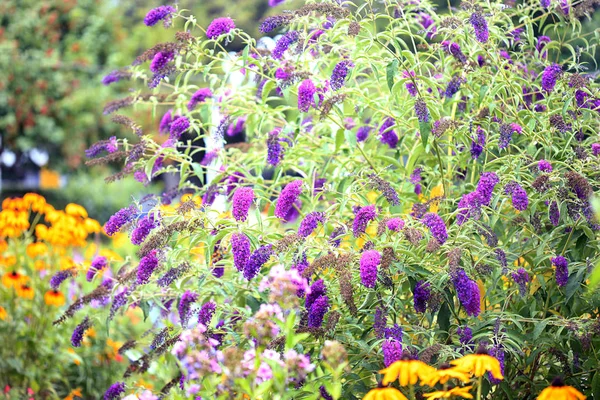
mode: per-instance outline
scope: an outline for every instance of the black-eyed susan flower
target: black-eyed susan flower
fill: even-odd
[[[464,383],[468,383],[470,381],[470,377],[468,373],[456,367],[452,367],[448,364],[444,364],[438,370],[434,370],[429,376],[423,379],[421,383],[427,385],[431,387],[435,386],[438,382],[442,384],[446,384],[450,379],[456,379]]]
[[[406,357],[402,357],[404,358],[391,364],[389,367],[378,372],[385,375],[382,382],[385,386],[386,385],[398,379],[401,386],[414,385],[420,380],[428,378],[431,374],[435,372],[435,368],[432,367],[419,360],[413,360]]]
[[[571,386],[565,385],[563,381],[559,378],[555,378],[552,382],[551,385],[542,391],[537,398],[537,400],[585,400],[586,396],[584,395],[575,388]]]
[[[376,388],[369,391],[362,400],[407,400],[407,398],[398,390],[394,388],[390,387],[382,387],[380,388]]]
[[[451,389],[432,392],[430,393],[423,394],[424,397],[432,400],[439,399],[443,399],[455,397],[459,396],[463,398],[469,399],[473,399],[473,395],[469,393],[472,387],[470,386],[465,387],[455,387]]]
[[[1,306],[0,307],[0,320],[5,320],[7,319],[8,315],[7,311]]]
[[[464,356],[456,360],[451,361],[450,363],[458,367],[458,369],[462,370],[468,373],[472,373],[476,377],[483,376],[486,372],[490,372],[493,377],[500,380],[503,379],[500,363],[495,357],[490,356],[484,348],[480,347],[476,354],[472,354]]]
[[[50,290],[45,293],[44,298],[45,303],[48,305],[59,307],[65,304],[66,299],[63,293],[59,291],[55,290]]]
[[[30,286],[26,284],[23,284],[15,288],[17,296],[26,299],[31,300],[34,296],[34,289]]]
[[[28,281],[28,277],[24,275],[22,275],[15,271],[12,271],[12,272],[4,274],[2,277],[2,284],[7,288],[16,288]]]

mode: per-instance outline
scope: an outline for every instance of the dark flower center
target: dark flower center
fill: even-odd
[[[476,354],[484,355],[488,355],[489,354],[486,348],[483,344],[480,344],[476,352]]]
[[[561,387],[565,386],[565,385],[563,381],[560,377],[555,377],[552,381],[551,386],[556,387]]]

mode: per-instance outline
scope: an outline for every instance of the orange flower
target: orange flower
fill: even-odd
[[[451,389],[432,392],[431,393],[423,394],[424,397],[432,400],[437,399],[441,399],[450,398],[454,396],[459,396],[463,398],[469,399],[473,399],[473,396],[469,393],[472,387],[471,385],[466,387],[455,387]]]
[[[11,272],[3,275],[2,280],[3,285],[8,288],[12,287],[16,288],[28,281],[28,277],[24,275],[22,275],[15,271]]]
[[[4,253],[8,248],[8,244],[6,240],[2,239],[0,239],[0,253]]]
[[[0,307],[0,320],[6,320],[8,316],[8,315],[5,309],[1,306]]]
[[[28,257],[33,258],[46,254],[48,252],[48,248],[46,244],[42,242],[35,242],[29,244],[26,249],[26,254],[27,252]]]
[[[77,389],[73,389],[64,399],[65,400],[73,400],[76,398],[83,398],[81,391],[81,388],[75,388]]]
[[[59,307],[65,304],[66,299],[63,293],[59,291],[54,290],[50,290],[45,293],[44,298],[45,303],[48,305]]]
[[[362,400],[407,400],[407,398],[398,390],[392,387],[385,387],[383,388],[376,388],[369,391]]]
[[[398,379],[400,386],[415,385],[419,379],[422,380],[426,379],[437,370],[432,367],[419,360],[405,359],[392,363],[389,367],[378,372],[385,375],[382,381],[383,385],[386,385]]]
[[[38,270],[44,270],[48,268],[48,266],[45,261],[41,260],[36,260],[34,264],[35,269]]]
[[[480,349],[477,353],[464,356],[456,360],[449,362],[453,365],[456,365],[459,369],[472,374],[476,377],[480,377],[489,371],[494,378],[499,380],[503,379],[499,361],[495,358],[487,354],[484,349]]]
[[[34,291],[32,287],[26,284],[23,284],[19,287],[15,288],[17,296],[26,299],[30,300],[33,299],[34,295]]]
[[[16,264],[17,259],[16,256],[13,255],[5,257],[1,256],[0,257],[0,265],[3,265],[7,267],[10,267]]]
[[[565,385],[560,378],[555,378],[552,382],[550,386],[543,390],[537,398],[537,400],[585,400],[586,396],[573,387]]]

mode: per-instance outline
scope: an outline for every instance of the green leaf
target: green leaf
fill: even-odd
[[[539,337],[549,322],[549,320],[542,320],[542,321],[535,325],[533,332],[532,339],[535,342]]]
[[[596,372],[593,377],[592,380],[592,390],[593,398],[596,399],[600,399],[600,372]]]
[[[145,300],[140,302],[139,307],[142,309],[144,317],[144,320],[145,322],[149,314],[150,308],[150,304],[148,303],[149,302]]]
[[[398,68],[399,62],[396,58],[393,61],[389,63],[386,69],[386,73],[387,83],[390,93],[394,84],[394,78]]]
[[[439,311],[437,317],[438,324],[441,330],[445,332],[448,332],[450,325],[450,310],[447,303],[445,302],[444,302]]]
[[[591,289],[595,289],[593,288],[597,287],[600,282],[600,259],[596,264],[596,265],[589,279],[590,279],[589,288]]]
[[[345,140],[345,130],[342,128],[341,128],[336,132],[335,141],[335,152],[337,153],[343,144]]]

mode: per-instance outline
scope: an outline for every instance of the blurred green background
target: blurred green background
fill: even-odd
[[[104,186],[103,178],[111,174],[110,167],[86,167],[84,150],[97,141],[113,136],[124,137],[132,134],[101,114],[103,106],[107,101],[125,97],[131,83],[127,80],[105,87],[101,82],[102,77],[115,69],[130,65],[134,58],[157,43],[171,40],[178,27],[165,29],[160,24],[150,29],[141,22],[148,10],[164,3],[150,0],[0,0],[0,163],[2,175],[1,198],[29,191],[41,192],[58,207],[72,201],[84,205],[94,217],[103,222],[116,210],[130,203],[132,197],[148,192],[148,188],[130,178]],[[276,7],[270,7],[267,0],[246,0],[225,2],[221,0],[183,0],[178,3],[180,9],[192,10],[201,25],[206,26],[214,17],[227,16],[234,18],[237,26],[259,38],[258,25],[266,16],[302,6],[302,0],[292,0]],[[145,133],[156,133],[156,123],[148,110],[126,111],[141,125]],[[600,13],[596,13],[592,20],[582,18],[584,34],[600,27]],[[159,181],[149,190],[156,192],[162,191]],[[447,8],[448,2],[440,1],[439,9]],[[231,50],[240,50],[235,42],[229,45]],[[460,1],[451,1],[452,6],[459,6]]]

